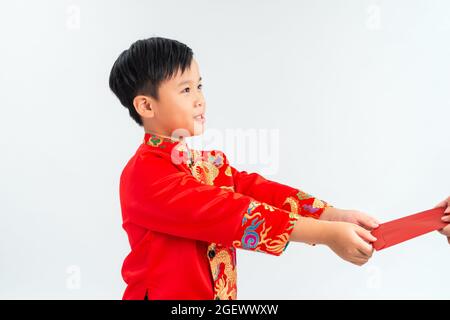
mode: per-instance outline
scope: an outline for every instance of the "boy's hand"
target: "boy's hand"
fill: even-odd
[[[442,201],[433,208],[436,208],[441,207],[446,208],[444,212],[444,216],[442,217],[442,221],[446,222],[450,222],[450,195],[448,198]],[[450,225],[448,225],[442,229],[439,230],[440,233],[447,237],[448,242],[450,245]]]
[[[376,241],[376,238],[367,230],[355,224],[346,222],[334,222],[328,227],[332,228],[325,244],[329,246],[338,256],[347,261],[360,266],[366,263],[373,253],[373,248],[370,242]]]
[[[340,209],[333,207],[327,207],[321,215],[320,220],[334,221],[347,222],[355,224],[360,226],[368,230],[371,230],[379,226],[379,222],[374,218],[362,212],[354,210],[348,210]]]

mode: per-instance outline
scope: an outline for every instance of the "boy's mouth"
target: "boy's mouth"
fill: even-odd
[[[195,120],[200,122],[203,123],[205,122],[205,118],[204,114],[200,114],[200,115],[194,117]]]

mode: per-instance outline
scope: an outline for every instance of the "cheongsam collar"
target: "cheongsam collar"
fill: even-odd
[[[174,137],[165,136],[160,134],[151,133],[145,132],[144,139],[143,143],[148,146],[152,147],[156,151],[166,153],[170,156],[174,162],[183,163],[190,167],[193,165],[193,150],[189,148],[184,138],[178,139]]]

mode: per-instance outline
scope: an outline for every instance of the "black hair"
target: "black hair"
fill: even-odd
[[[133,106],[133,100],[136,95],[146,95],[152,97],[158,101],[159,97],[158,90],[162,82],[171,78],[181,69],[182,74],[186,68],[189,68],[193,57],[193,50],[186,45],[176,40],[159,37],[152,37],[145,39],[136,41],[126,50],[121,53],[115,62],[110,72],[109,81],[109,86],[112,91],[120,101],[123,106],[127,108],[131,117],[141,126],[143,125],[142,119]]]

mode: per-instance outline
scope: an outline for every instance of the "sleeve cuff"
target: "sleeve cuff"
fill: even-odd
[[[291,233],[295,223],[298,219],[300,215],[257,201],[251,201],[246,213],[244,213],[241,224],[236,233],[235,239],[239,239],[233,242],[233,246],[237,248],[261,252],[278,256],[285,251]]]
[[[294,195],[286,198],[284,202],[283,209],[291,212],[298,217],[300,216],[309,217],[316,219],[319,219],[321,215],[327,207],[334,207],[327,202],[314,197],[300,190]],[[284,247],[283,251],[285,251],[290,242],[288,241]],[[315,246],[315,243],[310,245]]]
[[[325,208],[332,206],[326,202],[301,191],[294,195],[286,198],[282,208],[278,208],[263,202],[252,200],[242,218],[241,224],[236,232],[233,243],[234,247],[242,249],[256,251],[271,254],[277,256],[281,255],[286,249],[289,244],[289,239],[295,224],[300,216],[309,217],[319,219]]]
[[[283,209],[294,213],[302,216],[314,218],[318,220],[326,207],[333,207],[325,201],[319,199],[315,197],[300,190],[294,195],[286,198],[283,204]]]

